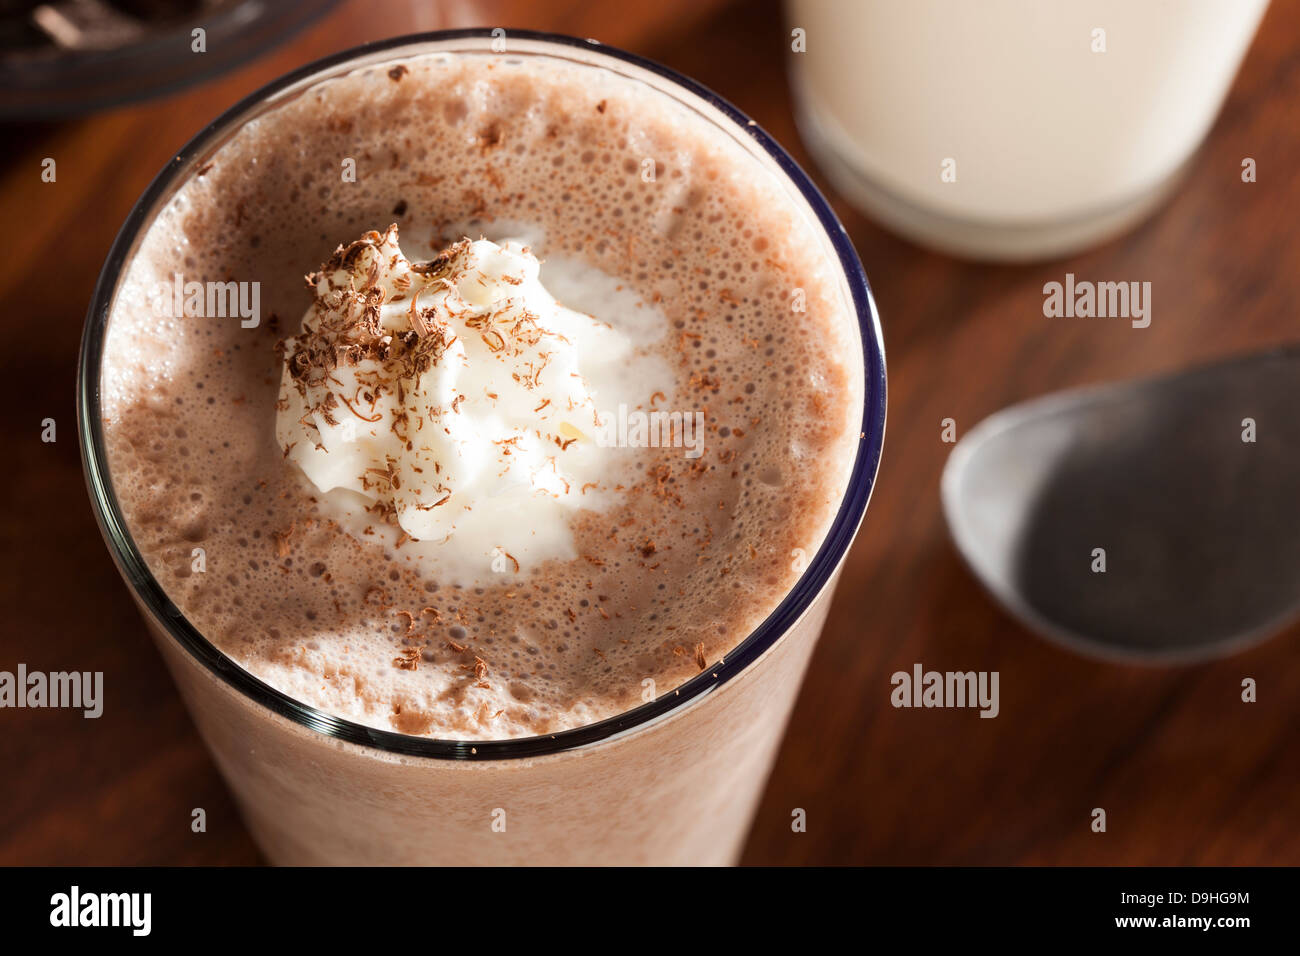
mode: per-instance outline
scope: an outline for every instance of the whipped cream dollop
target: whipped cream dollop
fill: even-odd
[[[608,473],[607,451],[591,438],[600,421],[594,391],[582,365],[609,367],[629,359],[630,339],[591,316],[562,306],[541,283],[539,260],[521,243],[463,239],[428,262],[413,262],[402,253],[395,224],[338,249],[320,271],[307,277],[316,294],[298,335],[281,343],[284,364],[276,421],[276,436],[286,455],[320,491],[360,495],[362,510],[400,528],[400,539],[456,545],[462,559],[495,562],[492,571],[517,571],[524,562],[574,557],[568,517],[574,509],[592,506]]]

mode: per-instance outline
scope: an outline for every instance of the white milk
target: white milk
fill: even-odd
[[[801,127],[810,148],[834,184],[864,210],[911,238],[957,254],[1000,259],[1031,259],[1058,255],[1102,240],[1133,224],[1164,197],[1213,122],[1265,9],[1265,0],[788,0],[792,47],[803,39],[807,51],[791,53]]]

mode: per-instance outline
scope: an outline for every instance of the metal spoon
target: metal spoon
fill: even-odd
[[[1300,344],[1152,380],[1095,387],[1047,396],[1000,411],[970,430],[950,453],[940,489],[946,518],[957,547],[977,577],[1008,611],[1034,630],[1083,654],[1131,662],[1175,663],[1225,655],[1272,635],[1300,612]]]

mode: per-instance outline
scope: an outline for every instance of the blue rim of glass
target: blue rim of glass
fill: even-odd
[[[554,734],[499,740],[452,740],[412,736],[365,726],[304,704],[263,682],[222,653],[183,616],[150,572],[130,533],[111,483],[101,422],[99,390],[105,335],[116,288],[137,239],[150,224],[156,204],[237,119],[282,91],[359,58],[426,44],[469,39],[493,40],[491,28],[414,33],[358,46],[309,63],[247,96],[201,130],[164,167],[134,205],[115,240],[98,279],[88,311],[79,358],[77,399],[81,454],[93,510],[120,571],[155,622],[195,660],[232,689],[281,716],[331,738],[393,754],[436,759],[493,760],[547,756],[602,742],[649,724],[696,701],[744,671],[792,627],[826,585],[851,544],[866,511],[880,461],[886,420],[886,369],[881,325],[869,284],[847,233],[822,194],[784,149],[743,112],[707,88],[659,64],[593,40],[533,31],[509,30],[507,36],[564,48],[578,48],[655,74],[715,108],[766,151],[807,202],[834,247],[859,320],[864,360],[864,409],[859,447],[848,486],[828,535],[790,592],[766,619],[719,662],[655,700],[607,719]]]

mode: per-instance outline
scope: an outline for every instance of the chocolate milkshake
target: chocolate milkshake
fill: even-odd
[[[841,555],[823,547],[857,471],[869,483],[879,445],[860,455],[870,389],[852,290],[823,230],[800,196],[737,135],[632,66],[586,48],[523,38],[502,55],[478,38],[394,48],[295,88],[206,147],[148,219],[117,282],[104,337],[99,396],[105,462],[126,530],[155,586],[208,647],[189,654],[141,597],[166,656],[264,849],[281,862],[725,861],[734,853],[811,649]],[[597,806],[607,815],[631,786],[644,799],[688,799],[690,806],[612,821],[580,848],[565,834]],[[468,756],[504,740],[559,743],[544,756],[457,764],[434,753]],[[249,700],[225,678],[236,666],[277,701]],[[375,728],[377,746],[358,746],[358,733],[322,734],[322,723]],[[821,585],[789,605],[815,556],[824,566]],[[759,647],[748,641],[781,606],[789,619]],[[256,308],[209,310],[209,289]],[[341,812],[355,822],[341,835],[328,822]],[[722,838],[705,850],[694,837],[711,829]],[[708,759],[704,739],[729,751]]]

